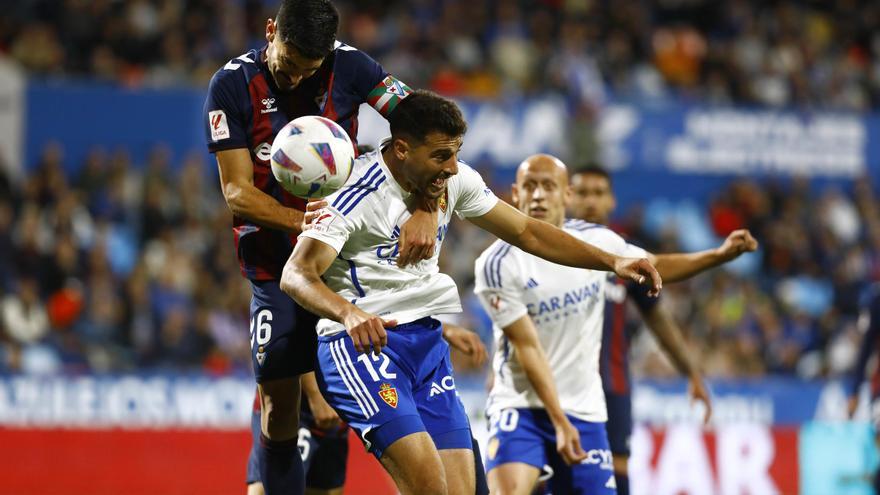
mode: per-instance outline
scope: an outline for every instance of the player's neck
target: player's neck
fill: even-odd
[[[415,189],[413,185],[407,181],[403,173],[404,164],[394,156],[391,146],[389,146],[381,151],[382,158],[385,164],[391,173],[393,178],[402,190],[407,193],[412,193]]]

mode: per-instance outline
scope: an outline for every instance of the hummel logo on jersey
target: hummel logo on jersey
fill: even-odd
[[[455,391],[455,386],[453,376],[447,375],[441,380],[439,386],[436,382],[432,382],[431,387],[431,391],[429,397],[445,393],[447,391]]]
[[[525,286],[525,289],[532,289],[538,287],[539,284],[532,278],[531,279],[530,277]]]
[[[265,114],[279,111],[278,108],[273,106],[275,103],[275,98],[265,98],[261,100],[261,102],[265,108],[261,109],[261,114]]]

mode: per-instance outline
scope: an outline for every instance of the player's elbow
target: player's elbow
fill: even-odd
[[[244,187],[234,182],[229,182],[223,186],[223,193],[225,201],[230,211],[237,216],[242,216],[246,209],[246,192]]]
[[[297,297],[297,288],[302,285],[296,281],[300,278],[295,265],[291,263],[287,263],[283,270],[279,288],[286,294],[295,300]]]

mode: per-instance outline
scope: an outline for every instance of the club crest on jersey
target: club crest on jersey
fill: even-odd
[[[259,366],[261,366],[264,364],[266,356],[263,346],[259,346],[257,354],[256,352],[256,359],[257,361]]]
[[[440,197],[438,201],[438,205],[441,212],[446,213],[448,206],[448,190],[445,190],[443,196]]]
[[[378,394],[382,400],[392,408],[396,408],[398,404],[398,395],[396,389],[387,383],[383,383],[380,387]]]

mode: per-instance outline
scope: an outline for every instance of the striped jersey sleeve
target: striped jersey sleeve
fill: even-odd
[[[503,328],[511,324],[528,313],[527,307],[523,300],[524,283],[515,267],[514,252],[515,248],[509,244],[498,241],[480,255],[475,264],[475,284],[474,291],[488,315],[496,326]]]

